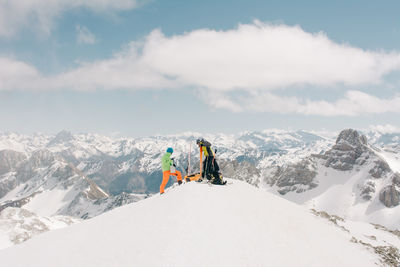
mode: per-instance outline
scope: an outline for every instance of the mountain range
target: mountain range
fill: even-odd
[[[379,224],[392,229],[400,229],[399,187],[400,183],[400,134],[387,134],[376,131],[359,132],[351,129],[345,129],[339,135],[323,134],[300,131],[269,130],[253,132],[244,132],[237,135],[186,133],[178,135],[145,137],[141,138],[114,138],[93,134],[73,134],[65,130],[55,135],[36,134],[32,135],[24,135],[13,133],[0,133],[0,212],[4,213],[8,209],[23,209],[43,221],[52,220],[57,216],[69,216],[71,220],[91,218],[117,207],[144,199],[158,192],[161,179],[160,159],[167,147],[174,147],[173,157],[184,174],[189,166],[192,173],[199,170],[199,153],[195,143],[196,138],[202,137],[210,141],[216,153],[224,177],[244,181],[263,190],[318,211],[323,211],[352,220]],[[9,230],[13,222],[8,221],[7,226]],[[175,181],[171,177],[168,187]]]

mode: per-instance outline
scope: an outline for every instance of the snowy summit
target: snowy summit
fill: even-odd
[[[350,242],[349,233],[331,225],[332,223],[313,214],[305,208],[263,191],[244,182],[230,179],[228,186],[214,186],[193,182],[169,188],[164,195],[156,195],[141,201],[118,208],[89,220],[58,230],[45,233],[35,237],[22,244],[0,251],[1,266],[40,266],[44,267],[63,266],[202,266],[295,266],[301,267],[340,266],[356,267],[381,266],[380,258],[358,242]]]

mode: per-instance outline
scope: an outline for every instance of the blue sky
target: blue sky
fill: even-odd
[[[390,129],[400,128],[398,116],[400,112],[400,21],[398,14],[400,3],[396,1],[179,1],[92,0],[83,1],[24,1],[0,0],[0,130],[24,133],[42,132],[55,133],[63,129],[79,132],[92,132],[106,134],[118,132],[126,136],[143,136],[157,134],[170,134],[188,131],[235,133],[247,130],[259,130],[269,128],[319,130],[339,130],[345,128],[367,128],[373,125],[391,125]]]

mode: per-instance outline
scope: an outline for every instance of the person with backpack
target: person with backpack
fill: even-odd
[[[196,143],[199,147],[201,151],[202,152],[199,152],[204,154],[205,158],[203,162],[203,167],[202,178],[206,177],[209,180],[214,184],[223,184],[227,183],[223,181],[220,173],[220,169],[218,164],[215,158],[215,154],[211,147],[211,143],[206,140],[202,138],[196,139]]]
[[[182,175],[180,171],[176,170],[175,169],[176,166],[171,156],[173,152],[173,148],[169,147],[170,148],[167,148],[166,152],[162,157],[161,162],[162,160],[162,165],[163,177],[162,182],[160,186],[160,194],[163,194],[164,192],[165,187],[167,184],[170,176],[172,175],[177,177],[178,183],[179,185],[182,184]]]

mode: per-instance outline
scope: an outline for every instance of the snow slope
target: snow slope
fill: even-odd
[[[0,260],[4,266],[86,266],[266,266],[307,266],[348,266],[355,267],[382,266],[378,257],[364,246],[350,241],[350,235],[327,221],[312,214],[304,208],[274,195],[237,180],[230,180],[228,186],[211,186],[207,184],[186,183],[178,187],[169,188],[164,195],[156,195],[139,202],[118,208],[89,220],[61,229],[41,234],[22,244],[0,251]]]
[[[376,153],[386,160],[392,170],[396,172],[400,172],[400,154],[393,151],[381,151]]]

